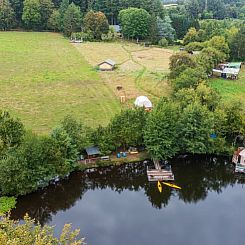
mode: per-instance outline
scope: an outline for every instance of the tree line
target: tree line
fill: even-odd
[[[176,7],[168,8],[164,8],[160,0],[113,0],[109,1],[95,0],[12,0],[0,0],[0,29],[7,30],[20,27],[25,29],[40,30],[50,30],[63,32],[65,35],[70,36],[72,32],[76,32],[85,31],[87,36],[88,29],[100,29],[100,24],[104,27],[95,35],[98,40],[98,33],[107,34],[109,29],[106,25],[120,24],[124,26],[130,23],[127,19],[133,20],[132,25],[138,22],[143,24],[143,26],[137,25],[136,34],[132,34],[132,28],[135,30],[136,27],[127,28],[123,26],[122,30],[126,37],[141,39],[148,39],[156,43],[164,37],[168,42],[173,41],[174,37],[177,39],[182,39],[190,27],[200,28],[198,20],[203,19],[212,19],[239,18],[244,20],[245,16],[245,7],[244,3],[237,1],[209,0],[205,1],[199,0],[189,0],[182,2]],[[91,22],[86,22],[86,17],[89,12],[92,17],[91,12],[95,12],[97,16],[93,16],[93,20],[98,24],[93,24]],[[91,39],[94,35],[88,33],[88,39]],[[123,10],[132,9],[127,12]]]

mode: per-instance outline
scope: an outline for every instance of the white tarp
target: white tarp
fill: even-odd
[[[238,74],[240,70],[239,68],[225,68],[223,71],[223,73],[235,75],[239,75]]]
[[[241,156],[245,157],[245,149],[243,150],[238,154]]]
[[[240,70],[241,69],[235,68],[226,68],[222,70],[214,69],[212,71],[217,73],[221,73],[234,75],[238,75]]]
[[[134,101],[135,106],[148,108],[152,108],[152,102],[147,98],[149,97],[144,96],[140,96],[136,98],[135,103]]]

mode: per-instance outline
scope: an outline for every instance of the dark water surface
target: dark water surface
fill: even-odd
[[[19,198],[17,206],[11,217],[21,219],[27,211],[32,218],[36,218],[41,224],[56,225],[55,231],[58,235],[65,223],[72,223],[74,228],[80,228],[81,235],[86,238],[87,245],[150,245],[168,244],[179,245],[213,245],[217,244],[232,245],[244,244],[245,236],[245,189],[243,176],[234,174],[230,159],[200,156],[195,158],[175,159],[171,161],[173,171],[175,175],[175,183],[183,187],[182,191],[174,190],[164,186],[163,193],[159,193],[155,183],[148,183],[146,175],[146,164],[142,163],[104,168],[82,172],[73,173],[69,178],[38,192]]]

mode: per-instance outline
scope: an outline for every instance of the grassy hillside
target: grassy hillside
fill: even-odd
[[[67,114],[71,113],[84,121],[87,125],[94,126],[107,123],[114,113],[120,110],[120,105],[109,87],[99,78],[98,74],[69,42],[60,35],[51,33],[19,32],[0,32],[0,101],[1,109],[7,109],[22,119],[26,126],[40,133],[46,133],[62,119]]]
[[[210,80],[210,84],[212,88],[213,88],[220,93],[223,99],[227,101],[235,100],[239,100],[245,107],[245,68],[244,65],[239,75],[239,79],[237,80],[228,80],[221,78],[214,78]]]

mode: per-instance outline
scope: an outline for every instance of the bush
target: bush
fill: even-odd
[[[204,47],[204,43],[198,42],[193,42],[189,43],[189,44],[185,46],[186,51],[201,51]]]
[[[168,46],[168,40],[165,38],[163,38],[159,40],[158,44],[159,46],[164,47]]]
[[[94,40],[93,37],[92,33],[88,31],[89,32],[76,32],[71,34],[71,39],[74,40],[90,41],[93,41]]]
[[[30,245],[37,244],[41,245],[44,244],[63,245],[67,244],[74,245],[79,245],[84,244],[84,239],[78,239],[79,231],[78,229],[71,232],[71,224],[65,224],[59,239],[54,236],[54,228],[47,225],[42,227],[40,224],[36,224],[35,220],[31,220],[27,214],[24,218],[24,221],[21,222],[12,220],[7,216],[2,217],[0,221],[0,244],[9,244],[14,245],[21,244]]]
[[[107,34],[102,34],[101,36],[101,40],[104,41],[112,41],[116,39],[117,38],[117,34],[112,26],[111,28],[110,26],[109,31]]]
[[[6,213],[7,212],[14,208],[15,208],[16,202],[16,198],[14,197],[0,197],[0,214]]]

